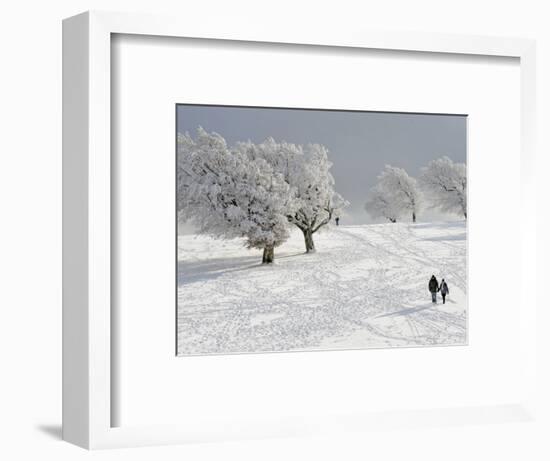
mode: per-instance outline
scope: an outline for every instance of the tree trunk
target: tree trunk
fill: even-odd
[[[264,248],[263,253],[262,264],[268,264],[273,263],[274,259],[274,250],[273,246],[269,246]]]
[[[412,214],[412,222],[415,223],[416,223],[416,215],[414,211]]]
[[[313,238],[313,233],[311,229],[307,229],[302,231],[304,235],[305,244],[307,253],[315,251],[315,248]]]

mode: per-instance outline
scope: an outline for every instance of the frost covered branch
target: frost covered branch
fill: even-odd
[[[463,215],[467,220],[467,174],[466,165],[462,163],[455,163],[449,158],[445,156],[432,161],[423,170],[420,181],[430,199],[432,206],[446,212],[457,213]]]

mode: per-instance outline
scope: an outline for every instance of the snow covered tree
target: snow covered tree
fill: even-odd
[[[199,232],[208,234],[217,238],[228,238],[245,237],[247,248],[255,248],[263,250],[263,263],[271,263],[274,259],[274,248],[283,243],[289,236],[286,214],[291,207],[290,202],[290,188],[280,173],[276,172],[268,162],[261,158],[251,159],[240,151],[228,147],[223,137],[215,133],[208,133],[199,127],[195,141],[188,134],[178,135],[178,164],[177,173],[179,214],[190,220],[199,227]]]
[[[431,161],[423,170],[420,181],[433,207],[437,208],[443,211],[462,214],[467,220],[467,171],[465,163],[456,163],[445,156],[438,159]]]
[[[295,225],[303,232],[306,252],[315,251],[313,236],[317,231],[330,222],[333,216],[349,204],[334,189],[334,179],[330,172],[332,164],[328,159],[328,151],[324,146],[317,144],[310,144],[303,146],[285,142],[277,143],[273,138],[269,138],[262,143],[256,145],[250,142],[238,144],[238,149],[245,153],[252,159],[263,158],[273,167],[275,171],[281,174],[290,188],[292,199],[286,215],[289,222]]]
[[[411,216],[413,224],[415,222],[421,205],[421,192],[415,178],[409,176],[405,170],[401,168],[386,165],[384,170],[378,178],[381,189],[388,191],[389,196],[394,203],[394,208],[396,209],[399,216],[407,213]]]
[[[390,191],[385,188],[379,183],[371,189],[365,207],[366,211],[374,218],[384,218],[389,220],[390,222],[395,223],[402,212],[398,207]]]
[[[373,217],[383,217],[387,219],[391,222],[396,222],[396,220],[406,214],[410,215],[414,223],[416,219],[421,203],[421,193],[414,178],[410,177],[403,169],[386,165],[383,171],[378,177],[378,183],[371,189],[369,197],[365,207],[367,211]]]

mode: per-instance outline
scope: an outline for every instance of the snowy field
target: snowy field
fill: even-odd
[[[405,223],[331,227],[315,234],[316,253],[305,254],[302,233],[293,231],[290,239],[275,250],[275,265],[261,265],[261,251],[244,249],[242,240],[223,241],[196,235],[178,236],[178,355],[333,349],[343,349],[440,345],[460,345],[467,343],[467,254],[466,223],[462,222],[409,224]],[[444,306],[438,293],[438,303],[433,306],[427,286],[432,272],[439,280],[446,279],[451,292]]]

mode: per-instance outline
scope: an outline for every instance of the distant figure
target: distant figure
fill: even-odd
[[[338,217],[336,217],[335,220],[336,226],[339,226],[339,222],[340,218]]]
[[[449,289],[445,281],[445,279],[442,279],[440,287],[440,291],[442,296],[443,302],[444,305],[445,303],[445,299],[447,294],[449,294]]]
[[[431,292],[432,298],[432,303],[436,303],[437,302],[436,295],[440,288],[437,280],[434,274],[430,279],[428,287],[430,292]]]

